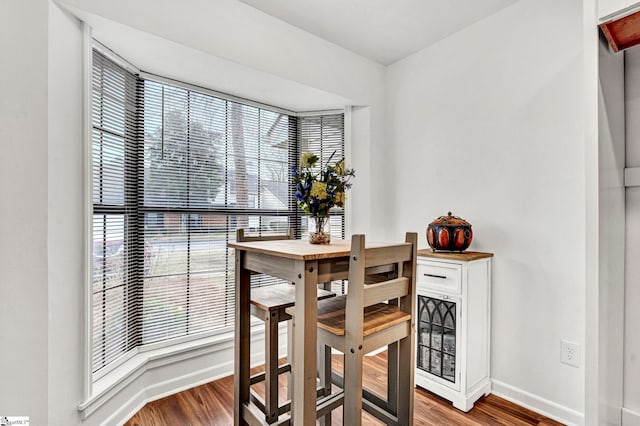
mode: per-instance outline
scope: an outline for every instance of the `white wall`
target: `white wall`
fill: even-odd
[[[47,192],[48,188],[47,169],[47,60],[48,0],[37,0],[26,2],[19,0],[0,1],[0,51],[3,55],[0,70],[0,340],[0,415],[29,416],[32,424],[47,424],[47,360],[48,344],[47,327],[48,305],[47,270]]]
[[[78,20],[51,3],[49,10],[49,65],[48,82],[49,86],[48,147],[48,169],[49,199],[47,217],[48,221],[49,305],[49,355],[48,359],[49,395],[50,399],[48,425],[75,425],[79,418],[77,406],[82,399],[83,383],[83,314],[85,282],[83,278],[84,258],[84,176],[83,93],[82,28]]]
[[[595,321],[592,329],[587,325],[590,334],[597,335],[598,372],[597,377],[599,391],[597,425],[620,425],[623,385],[623,310],[619,308],[624,305],[625,209],[624,168],[625,154],[624,73],[623,54],[611,52],[605,40],[601,39],[599,49],[598,140],[598,243],[599,251],[598,274],[597,311],[587,313],[587,324],[592,317]]]
[[[470,249],[494,252],[492,339],[492,374],[495,391],[567,421],[582,423],[585,370],[560,364],[560,339],[584,343],[585,221],[585,181],[584,172],[582,20],[581,1],[523,0],[388,68],[387,87],[389,139],[395,149],[395,225],[424,230],[430,221],[449,210],[469,220],[474,226],[474,241]]]
[[[626,191],[626,224],[625,303],[624,376],[624,407],[635,412],[640,421],[640,335],[636,326],[640,323],[640,269],[639,261],[640,255],[640,187],[628,187]],[[637,47],[625,52],[626,149],[626,167],[640,167],[640,51]]]

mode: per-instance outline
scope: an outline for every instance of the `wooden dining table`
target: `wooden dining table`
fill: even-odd
[[[296,323],[294,328],[292,373],[293,381],[291,423],[297,425],[306,425],[315,424],[317,413],[316,401],[317,371],[317,284],[348,278],[350,247],[350,241],[342,240],[332,240],[331,244],[321,245],[310,244],[307,240],[278,240],[253,242],[229,243],[228,246],[235,249],[235,345],[234,380],[234,425],[243,425],[248,417],[256,418],[258,413],[250,400],[250,277],[251,273],[263,273],[295,284]]]

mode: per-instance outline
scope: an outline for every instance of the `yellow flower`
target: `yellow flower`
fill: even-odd
[[[312,185],[310,195],[315,198],[319,200],[325,200],[327,197],[326,187],[326,183],[320,182],[314,182]]]
[[[345,193],[343,192],[337,192],[335,196],[335,204],[340,207],[341,207],[344,205],[345,199]]]
[[[312,152],[308,152],[306,153],[305,153],[301,156],[300,167],[304,168],[308,168],[313,166],[319,158]]]
[[[344,176],[345,172],[345,165],[344,160],[340,161],[341,162],[336,163],[335,170],[338,175],[343,176]]]

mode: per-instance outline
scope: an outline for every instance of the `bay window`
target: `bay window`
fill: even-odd
[[[236,228],[248,228],[250,232],[284,232],[293,226],[298,237],[305,238],[306,222],[292,196],[291,167],[296,165],[301,152],[314,150],[325,162],[333,153],[334,159],[344,157],[344,118],[342,114],[302,115],[250,102],[244,103],[180,83],[170,84],[164,79],[143,78],[118,65],[98,51],[94,51],[92,85],[92,192],[93,196],[92,315],[91,341],[93,373],[107,370],[137,347],[231,331],[233,327],[234,254],[226,245],[234,239]],[[336,208],[331,217],[331,233],[338,238],[344,237],[344,211]],[[268,280],[255,285],[269,285]]]

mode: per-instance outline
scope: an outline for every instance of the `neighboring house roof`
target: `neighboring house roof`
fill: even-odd
[[[258,191],[258,179],[256,174],[251,174],[247,176],[247,185],[248,195],[255,197],[260,195],[260,208],[269,209],[288,209],[289,192],[288,183],[279,181],[261,179],[260,184],[260,188]],[[233,206],[237,204],[235,186],[235,176],[230,176],[227,185],[227,196],[226,205]],[[214,206],[225,206],[225,187],[223,186],[211,203]]]

